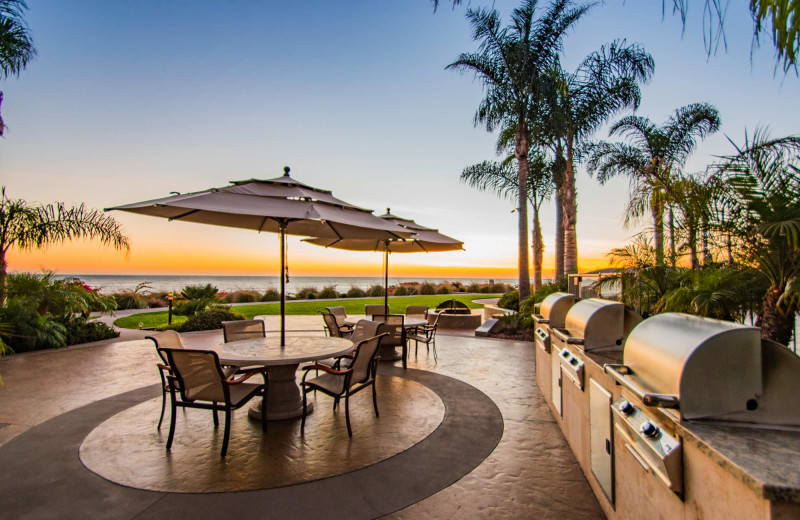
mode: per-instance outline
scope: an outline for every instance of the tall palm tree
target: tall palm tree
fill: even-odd
[[[116,249],[127,253],[130,248],[129,240],[118,223],[112,218],[97,210],[90,210],[81,205],[69,208],[61,203],[34,206],[22,199],[11,200],[7,196],[3,186],[0,196],[0,305],[5,305],[7,268],[6,255],[12,247],[22,250],[40,249],[50,245],[77,238],[86,238],[97,239],[105,245],[110,245]]]
[[[33,42],[23,17],[23,11],[28,8],[24,0],[0,0],[0,81],[12,76],[17,76],[27,65],[29,61],[33,59],[36,53]],[[0,136],[2,136],[5,128],[1,115],[0,118]],[[0,90],[0,105],[2,105],[3,94]]]
[[[564,228],[564,268],[567,273],[578,273],[577,234],[576,228],[577,212],[575,181],[575,161],[578,147],[584,144],[599,126],[620,110],[638,108],[641,98],[640,85],[650,79],[654,69],[653,57],[637,44],[627,44],[623,39],[612,43],[587,56],[573,73],[560,72],[555,106],[552,113],[554,127],[558,129],[563,148],[566,164],[563,180],[559,192],[563,214]]]
[[[729,189],[726,202],[733,210],[732,214],[738,216],[733,231],[741,244],[745,262],[761,272],[770,282],[763,299],[757,322],[761,328],[763,337],[785,344],[789,342],[800,303],[800,136],[771,139],[765,130],[758,129],[751,140],[747,136],[743,147],[736,147],[737,154],[727,157],[717,168]]]
[[[475,123],[484,125],[489,132],[507,125],[515,128],[515,155],[518,165],[517,173],[519,218],[518,227],[519,299],[526,299],[530,292],[527,243],[527,192],[528,154],[531,142],[531,133],[528,124],[530,111],[535,111],[541,97],[542,79],[545,73],[556,64],[566,31],[574,25],[587,10],[587,6],[573,7],[569,0],[553,0],[547,9],[537,18],[537,0],[524,0],[521,6],[513,11],[510,25],[503,28],[497,10],[471,9],[466,13],[473,29],[473,39],[480,42],[478,52],[461,54],[458,59],[446,67],[462,72],[471,72],[483,83],[486,94],[476,112]]]
[[[664,265],[664,208],[671,185],[699,141],[719,130],[720,120],[716,107],[706,103],[695,103],[680,108],[664,123],[659,126],[646,117],[632,115],[621,119],[610,128],[609,136],[619,135],[630,139],[630,144],[617,142],[601,142],[593,145],[587,167],[591,173],[596,173],[598,181],[602,184],[617,174],[629,177],[633,191],[643,189],[650,194],[649,208],[653,219],[653,228],[657,265]]]
[[[542,286],[542,270],[544,246],[539,215],[542,204],[553,194],[552,169],[552,163],[548,161],[543,154],[537,151],[531,151],[529,155],[527,184],[528,192],[527,198],[531,205],[533,212],[532,248],[533,262],[533,288],[535,292]],[[465,168],[461,175],[461,181],[480,190],[493,192],[499,196],[518,199],[518,184],[517,175],[510,163],[511,157],[505,161],[501,162],[487,161]]]

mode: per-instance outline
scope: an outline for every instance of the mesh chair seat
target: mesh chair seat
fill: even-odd
[[[250,339],[265,338],[265,322],[259,319],[247,320],[222,321],[224,340],[225,343]]]
[[[340,394],[344,391],[345,378],[340,376],[324,373],[323,374],[310,380],[306,381],[306,384],[331,393]]]

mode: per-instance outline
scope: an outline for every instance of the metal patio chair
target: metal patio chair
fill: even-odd
[[[419,342],[425,343],[429,353],[432,347],[435,362],[438,362],[435,340],[440,314],[436,314],[432,323],[426,326],[416,328],[414,332],[408,336],[407,340],[413,340],[415,343],[415,357],[418,353],[418,346]]]
[[[402,347],[402,365],[405,370],[407,367],[407,339],[404,321],[405,315],[396,314],[377,314],[373,316],[373,321],[381,322],[381,327],[377,330],[382,333],[388,333],[388,336],[380,343],[384,347],[390,346],[395,347],[399,346]]]
[[[373,319],[373,315],[384,315],[388,312],[384,305],[367,304],[369,305],[365,305],[365,314],[368,319]]]
[[[264,338],[266,334],[265,331],[265,322],[259,319],[248,320],[223,321],[222,325],[225,343],[236,341],[251,339]]]

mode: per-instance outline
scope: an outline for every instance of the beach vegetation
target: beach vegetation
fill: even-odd
[[[324,287],[319,293],[318,297],[321,299],[334,299],[338,298],[338,294],[336,290],[335,286],[330,285]]]
[[[436,294],[436,287],[432,284],[427,282],[420,285],[419,295],[432,295]]]
[[[450,294],[453,292],[452,287],[450,284],[443,283],[445,284],[439,284],[436,289],[436,294]]]
[[[519,311],[519,294],[517,290],[510,290],[501,296],[498,302],[498,306],[501,308],[510,310]]]
[[[361,298],[366,297],[366,295],[365,291],[358,287],[354,286],[352,286],[347,292],[346,294],[347,298]]]
[[[229,308],[220,307],[216,307],[199,311],[181,323],[161,328],[172,328],[180,332],[188,332],[221,329],[223,321],[233,321],[246,319],[245,315],[239,312],[233,311]]]
[[[251,303],[261,301],[260,299],[261,295],[257,291],[247,290],[240,290],[225,294],[221,299],[226,303]]]
[[[293,299],[302,300],[308,300],[317,298],[317,289],[313,287],[305,287],[296,292]]]
[[[275,301],[280,301],[280,294],[275,288],[270,288],[265,291],[260,300],[266,302]]]
[[[365,294],[370,297],[376,297],[384,295],[384,289],[383,285],[377,284],[372,284],[368,289]]]
[[[408,294],[409,293],[408,289],[404,286],[403,285],[399,285],[395,287],[394,288],[392,294],[394,296],[404,296]]]
[[[112,296],[115,299],[118,310],[140,309],[151,307],[148,302],[148,291],[151,287],[148,282],[143,282],[138,284],[133,290],[124,290],[113,293]]]

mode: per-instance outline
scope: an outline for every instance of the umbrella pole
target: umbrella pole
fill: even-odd
[[[388,296],[388,271],[389,243],[388,239],[385,243],[384,268],[384,296],[385,300],[384,304],[385,308],[385,313],[389,315]]]
[[[280,229],[280,237],[281,243],[280,247],[281,263],[280,273],[281,287],[280,314],[281,314],[280,335],[280,346],[285,347],[285,234],[286,228],[285,223],[281,222]]]

